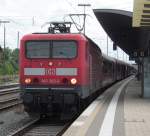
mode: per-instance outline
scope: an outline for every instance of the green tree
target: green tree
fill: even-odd
[[[19,48],[18,50],[17,48],[13,50],[11,54],[11,64],[12,64],[16,74],[17,71],[18,73],[19,66],[18,68],[19,62]]]
[[[2,60],[3,58],[3,63],[0,64],[0,75],[10,75],[17,74],[18,72],[18,66],[19,60],[18,62],[19,58],[18,56],[19,54],[19,49],[15,49],[13,50],[7,47],[5,50],[5,56],[3,56]]]

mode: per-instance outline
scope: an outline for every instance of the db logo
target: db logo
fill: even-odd
[[[55,68],[49,68],[45,69],[45,75],[56,75],[56,72]]]

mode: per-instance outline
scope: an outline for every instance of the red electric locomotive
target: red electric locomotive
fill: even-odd
[[[85,100],[91,96],[95,92],[99,89],[103,87],[116,81],[117,79],[117,68],[118,62],[114,59],[103,56],[100,49],[93,41],[81,34],[64,33],[69,30],[63,25],[63,28],[60,29],[62,33],[56,34],[58,33],[53,34],[54,29],[50,28],[50,33],[39,33],[26,35],[21,39],[20,52],[20,83],[22,91],[22,97],[25,108],[26,111],[30,113],[47,113],[55,111],[56,107],[62,110],[67,106],[72,107],[80,107],[81,102]]]

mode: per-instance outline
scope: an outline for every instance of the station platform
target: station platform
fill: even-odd
[[[64,136],[150,136],[150,99],[146,99],[141,97],[141,82],[136,80],[137,79],[133,76],[132,76],[115,84],[111,87],[108,89],[101,95],[91,104],[89,106],[73,123],[63,135]]]

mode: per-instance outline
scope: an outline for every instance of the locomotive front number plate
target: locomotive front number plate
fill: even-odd
[[[45,75],[56,75],[56,69],[54,68],[46,68],[45,71]]]

